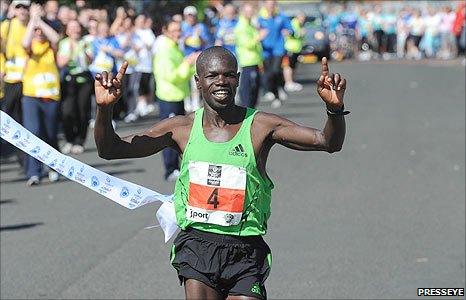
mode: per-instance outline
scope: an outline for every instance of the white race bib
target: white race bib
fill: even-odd
[[[192,221],[227,226],[238,225],[241,221],[245,198],[246,182],[246,168],[222,164],[214,164],[206,162],[198,162],[190,161],[188,166],[190,182],[189,183],[189,191],[188,204],[186,214],[186,218]]]

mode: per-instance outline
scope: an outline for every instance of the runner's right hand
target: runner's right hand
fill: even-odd
[[[114,79],[112,75],[105,71],[101,73],[96,74],[95,79],[95,93],[96,101],[97,105],[102,106],[106,106],[114,104],[122,95],[122,81],[125,73],[129,63],[125,61],[122,65],[115,78]]]

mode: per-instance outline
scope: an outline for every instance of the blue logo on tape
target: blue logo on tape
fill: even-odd
[[[74,167],[71,167],[68,172],[68,176],[71,177],[73,176],[74,172]]]
[[[57,163],[57,159],[55,159],[48,165],[52,168],[54,168],[55,167]]]
[[[127,187],[123,187],[120,193],[120,196],[123,198],[125,198],[129,196],[129,191]]]
[[[91,183],[92,187],[97,187],[99,185],[99,181],[97,177],[98,176],[92,176],[91,179]]]
[[[12,139],[15,140],[19,139],[21,136],[21,134],[19,130],[17,131],[13,134]]]
[[[40,152],[40,148],[41,147],[37,146],[30,151],[34,154],[36,154]]]

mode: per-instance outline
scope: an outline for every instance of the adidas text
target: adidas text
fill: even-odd
[[[238,145],[231,150],[230,150],[229,154],[235,156],[247,157],[247,154],[244,149],[242,145],[240,144],[238,144]]]

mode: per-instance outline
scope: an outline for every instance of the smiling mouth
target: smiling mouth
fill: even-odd
[[[213,95],[217,97],[221,97],[222,98],[227,96],[231,94],[230,93],[229,90],[225,89],[220,89],[222,90],[219,90],[212,92]]]

